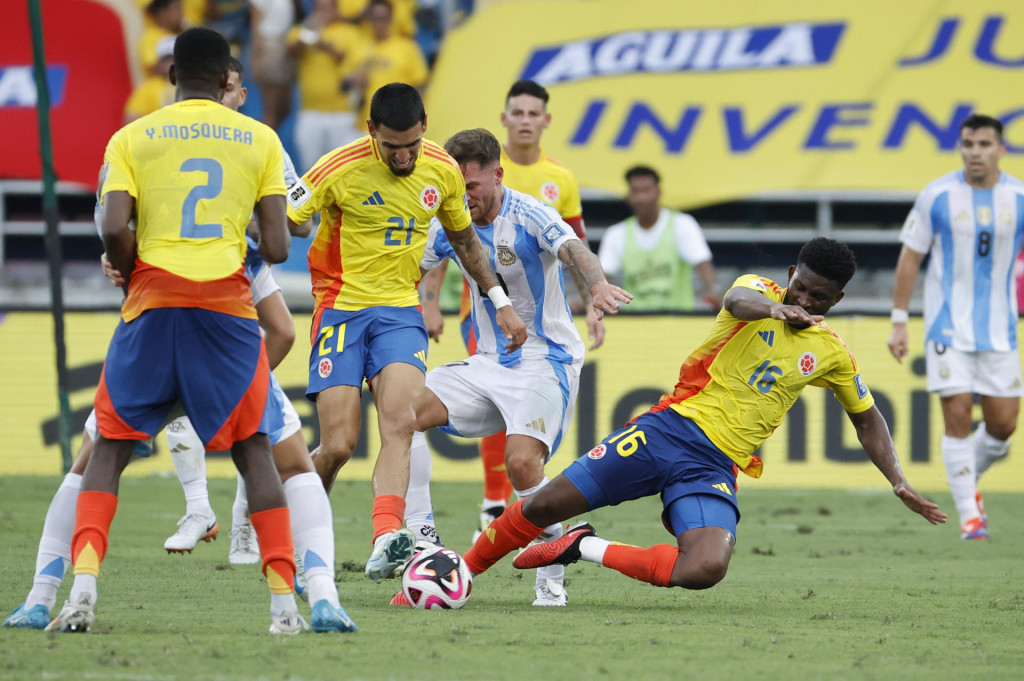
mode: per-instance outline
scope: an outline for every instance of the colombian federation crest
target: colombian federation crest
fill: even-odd
[[[440,201],[440,192],[434,185],[429,185],[423,189],[420,196],[421,205],[428,210],[432,210],[436,208]]]
[[[324,358],[319,362],[318,367],[318,373],[320,377],[325,379],[332,373],[333,369],[333,361],[329,358]]]
[[[816,358],[814,354],[810,352],[805,352],[800,357],[798,361],[798,369],[803,376],[810,376],[815,371],[817,364]]]
[[[545,182],[541,187],[541,195],[546,202],[553,203],[559,199],[560,195],[560,190],[557,184],[550,182]]]
[[[596,446],[586,454],[590,459],[597,460],[603,458],[607,450],[607,446],[603,443]]]

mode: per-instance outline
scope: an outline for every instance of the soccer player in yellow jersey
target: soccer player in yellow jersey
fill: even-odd
[[[366,567],[366,576],[378,582],[388,578],[413,553],[414,535],[402,527],[409,479],[409,449],[415,427],[412,400],[424,386],[427,334],[418,305],[416,286],[431,219],[436,215],[462,262],[497,310],[497,321],[513,353],[526,339],[526,330],[489,264],[466,209],[465,184],[458,166],[439,145],[423,138],[427,119],[419,93],[407,84],[393,83],[380,88],[372,98],[368,136],[322,157],[288,193],[288,219],[297,225],[321,210],[321,222],[308,256],[315,301],[307,397],[316,402],[321,435],[315,466],[329,491],[340,467],[350,458],[360,431],[360,390],[364,377],[369,383],[378,412],[381,448],[373,473],[374,502],[373,517],[374,548]]]
[[[228,78],[230,51],[224,37],[209,29],[190,29],[176,38],[171,80],[177,88],[176,103],[127,125],[112,137],[105,154],[106,177],[102,187],[104,247],[111,266],[126,279],[122,319],[112,339],[95,401],[99,434],[82,479],[72,540],[75,580],[67,603],[47,631],[87,631],[93,622],[99,570],[107,549],[109,529],[116,510],[118,482],[137,441],[152,438],[176,402],[182,403],[206,449],[228,449],[245,479],[271,597],[272,633],[297,634],[302,628],[292,589],[295,567],[286,498],[272,460],[267,433],[273,425],[268,399],[269,367],[244,269],[245,231],[254,208],[259,219],[260,253],[268,262],[283,262],[288,252],[281,143],[270,128],[220,105]]]
[[[530,498],[510,506],[464,556],[472,572],[481,573],[507,553],[532,541],[546,526],[599,507],[660,493],[664,506],[663,523],[677,539],[677,545],[661,544],[647,549],[601,540],[587,523],[570,528],[560,540],[531,547],[517,557],[513,566],[526,569],[587,559],[654,585],[701,589],[713,586],[725,576],[734,547],[739,516],[736,480],[739,471],[759,478],[763,464],[754,451],[775,429],[806,386],[830,387],[846,411],[867,454],[891,485],[894,493],[906,506],[933,524],[945,522],[947,516],[913,489],[904,477],[886,424],[843,341],[823,322],[824,316],[843,296],[843,289],[857,267],[851,250],[837,242],[819,237],[805,244],[790,271],[788,288],[756,275],[741,275],[729,290],[711,333],[683,365],[675,390],[624,428],[614,432]]]

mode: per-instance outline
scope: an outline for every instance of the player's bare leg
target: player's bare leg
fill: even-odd
[[[316,401],[321,438],[321,443],[314,452],[313,461],[324,488],[329,495],[339,470],[351,457],[357,443],[360,431],[361,407],[359,387],[342,385],[328,388],[318,394]]]
[[[507,435],[505,456],[507,473],[517,499],[522,500],[529,498],[547,485],[549,481],[544,474],[544,464],[548,451],[547,445],[542,441],[529,436],[518,434]],[[564,565],[551,565],[537,569],[534,591],[536,596],[533,606],[566,606],[568,598],[564,588]],[[564,529],[560,521],[546,525],[537,540],[541,542],[555,541],[563,536]]]
[[[410,531],[402,527],[405,511],[405,497],[408,491],[410,466],[409,460],[412,435],[416,428],[413,400],[424,388],[424,375],[417,366],[400,362],[387,365],[371,379],[370,384],[378,414],[378,425],[381,441],[381,449],[375,464],[372,481],[374,494],[372,517],[374,549],[366,565],[366,573],[369,578],[379,582],[392,577],[396,568],[403,564],[413,554],[415,539]]]
[[[978,424],[972,437],[975,461],[975,480],[980,480],[983,474],[998,460],[1005,457],[1009,450],[1010,440],[1016,428],[1021,400],[1015,397],[998,397],[982,395],[980,400],[983,417],[982,422]],[[979,512],[987,530],[987,516],[979,490],[976,495]]]

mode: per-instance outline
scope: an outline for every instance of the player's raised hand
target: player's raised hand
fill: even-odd
[[[592,298],[592,306],[597,313],[599,320],[603,318],[603,313],[617,314],[623,304],[627,304],[633,299],[633,295],[621,288],[611,284],[605,280],[600,280],[591,285],[590,290]]]
[[[890,352],[900,363],[908,353],[908,348],[909,336],[906,324],[895,323],[892,327],[892,331],[887,343]]]
[[[947,515],[941,512],[936,504],[923,498],[907,483],[899,483],[893,487],[894,494],[911,510],[921,515],[932,524],[946,523]]]
[[[505,333],[506,342],[506,354],[513,352],[523,345],[527,338],[527,331],[524,323],[511,305],[506,305],[496,310],[496,321],[500,329]]]

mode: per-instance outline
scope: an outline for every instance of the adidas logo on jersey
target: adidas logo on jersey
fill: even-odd
[[[414,353],[414,356],[418,359],[425,364],[426,360],[426,352],[422,350],[421,350]]]
[[[382,206],[386,204],[383,199],[380,195],[378,191],[374,191],[366,200],[362,202],[362,205]]]
[[[536,430],[540,431],[542,433],[546,432],[544,420],[543,418],[539,418],[527,424],[527,427]]]

